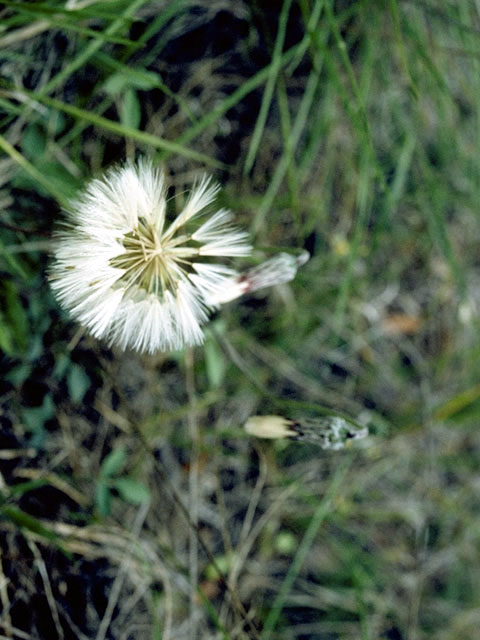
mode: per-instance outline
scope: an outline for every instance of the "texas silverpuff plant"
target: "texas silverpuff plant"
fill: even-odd
[[[60,304],[95,337],[122,348],[151,353],[201,344],[203,340],[203,326],[208,319],[209,313],[223,304],[251,291],[292,280],[299,266],[309,260],[308,252],[296,256],[281,252],[258,266],[244,272],[238,272],[223,260],[248,256],[252,252],[247,233],[232,225],[233,214],[225,208],[207,216],[207,209],[213,202],[220,187],[204,176],[194,187],[182,211],[171,221],[167,221],[165,175],[144,157],[136,163],[128,162],[107,171],[103,177],[91,180],[83,192],[70,202],[65,223],[55,234],[53,263],[49,274],[50,284]]]

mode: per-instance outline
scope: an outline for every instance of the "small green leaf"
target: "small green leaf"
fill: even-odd
[[[22,149],[26,157],[31,161],[35,162],[44,154],[46,146],[46,141],[45,132],[35,123],[27,126],[22,137]]]
[[[55,406],[50,393],[46,394],[41,407],[24,408],[22,412],[23,419],[27,428],[35,434],[42,432],[46,421],[55,416]]]
[[[50,110],[48,122],[49,128],[53,134],[57,136],[64,132],[67,125],[65,115],[61,112],[53,110]]]
[[[0,349],[6,354],[10,356],[14,356],[14,350],[12,337],[10,328],[6,322],[4,316],[0,310]]]
[[[63,352],[56,357],[53,371],[53,375],[57,380],[61,380],[69,369],[71,362],[70,358]]]
[[[141,121],[141,109],[137,94],[135,90],[129,87],[125,92],[123,96],[120,117],[123,125],[132,129],[138,129]]]
[[[42,165],[42,170],[37,169],[34,165],[4,138],[0,134],[0,148],[24,170],[17,172],[11,182],[11,186],[18,186],[17,181],[24,180],[27,185],[33,182],[30,187],[41,190],[49,196],[55,197],[60,204],[67,204],[67,199],[62,189],[58,189],[47,176],[44,175],[44,168]]]
[[[0,348],[9,355],[17,355],[19,351],[23,352],[25,346],[27,330],[26,329],[26,319],[25,312],[20,302],[15,286],[9,281],[5,279],[0,286]]]
[[[67,374],[67,384],[70,398],[74,404],[80,403],[83,399],[87,390],[88,390],[91,384],[91,380],[80,365],[72,363]]]
[[[212,337],[205,342],[204,349],[205,364],[207,377],[211,388],[218,388],[222,383],[224,379],[226,370],[226,363],[225,358],[215,339]]]
[[[118,447],[110,452],[104,459],[101,466],[100,475],[101,478],[109,478],[116,474],[120,471],[124,464],[126,459],[126,450],[122,447]]]
[[[4,300],[4,312],[9,325],[10,332],[14,339],[17,347],[23,353],[27,345],[28,331],[28,323],[25,309],[21,303],[17,289],[12,282],[5,280],[2,286],[2,296]]]
[[[77,177],[73,175],[60,163],[52,161],[44,161],[38,167],[44,176],[51,181],[58,190],[62,192],[68,198],[72,197],[82,187],[82,183]]]
[[[12,186],[17,189],[35,191],[39,193],[43,196],[47,197],[52,195],[51,191],[56,189],[58,186],[55,179],[43,174],[43,163],[40,163],[42,170],[35,166],[32,161],[32,173],[23,170],[23,169],[17,172],[11,182]],[[68,196],[63,189],[63,185],[61,185],[60,190],[55,196],[58,201],[66,204]],[[49,172],[45,165],[45,173]],[[39,180],[39,176],[41,176],[41,181]],[[45,184],[48,182],[48,186]]]
[[[35,334],[32,336],[30,336],[30,341],[27,349],[25,352],[25,357],[28,362],[32,362],[36,363],[41,356],[44,351],[44,346],[42,336],[43,335]]]
[[[23,363],[18,365],[13,368],[5,375],[5,379],[12,383],[17,388],[21,386],[26,380],[30,376],[32,369],[32,365],[29,363]]]
[[[104,90],[107,94],[114,95],[122,93],[125,88],[129,85],[129,78],[123,72],[118,72],[111,75],[106,81],[104,85]]]
[[[115,480],[113,485],[118,492],[121,498],[132,504],[139,505],[149,502],[151,498],[150,492],[147,486],[137,481],[127,477],[123,477]]]
[[[95,493],[95,503],[98,510],[101,515],[106,516],[110,515],[111,509],[111,497],[110,490],[107,484],[103,481],[99,481],[96,486]]]
[[[1,240],[0,241],[0,256],[6,264],[11,272],[16,274],[26,280],[28,279],[28,275],[23,265],[19,259],[9,252]]]
[[[148,71],[138,70],[132,70],[131,74],[129,74],[130,82],[132,86],[138,89],[143,90],[150,90],[162,84],[161,77],[157,73]]]
[[[118,95],[128,88],[133,88],[141,90],[150,90],[163,84],[159,75],[154,72],[132,69],[126,66],[125,69],[112,74],[106,81],[104,85],[104,90],[107,94],[114,95]]]

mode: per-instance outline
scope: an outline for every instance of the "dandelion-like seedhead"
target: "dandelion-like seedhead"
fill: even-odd
[[[51,287],[60,303],[67,310],[96,337],[121,347],[149,353],[172,350],[201,343],[203,339],[202,325],[207,321],[209,312],[220,305],[249,291],[293,279],[298,266],[306,260],[282,253],[261,265],[242,274],[223,263],[223,259],[247,256],[251,253],[248,234],[232,225],[233,213],[223,208],[206,218],[206,209],[213,203],[219,187],[205,177],[194,187],[183,209],[172,222],[167,221],[165,184],[163,174],[144,158],[136,164],[130,163],[110,169],[104,177],[92,180],[81,195],[70,203],[66,222],[57,234],[53,265],[50,270]]]

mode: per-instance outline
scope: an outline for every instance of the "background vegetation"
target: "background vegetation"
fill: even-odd
[[[0,638],[85,639],[275,638],[293,640],[457,640],[477,639],[480,620],[480,479],[479,386],[480,18],[478,3],[389,0],[178,1],[50,0],[3,2],[0,11],[1,348],[2,352],[0,458]],[[65,202],[85,181],[113,163],[141,154],[152,156],[171,176],[172,193],[180,194],[206,169],[222,183],[221,200],[252,233],[256,247],[306,247],[313,256],[293,283],[234,302],[212,320],[205,346],[190,352],[145,357],[111,350],[84,334],[55,304],[46,280],[51,231]],[[329,452],[295,442],[261,442],[247,437],[241,425],[254,413],[317,416],[325,406],[368,424],[372,436],[345,451]],[[189,528],[182,503],[199,527]]]

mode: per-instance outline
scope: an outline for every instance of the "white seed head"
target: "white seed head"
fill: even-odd
[[[106,339],[110,344],[143,352],[167,351],[201,343],[203,339],[202,324],[207,320],[209,311],[216,306],[208,301],[210,297],[222,297],[222,293],[239,274],[231,268],[221,263],[217,259],[250,255],[251,249],[247,233],[232,226],[232,213],[223,209],[198,224],[197,219],[214,200],[219,188],[205,176],[192,192],[183,210],[172,222],[167,223],[166,198],[163,174],[144,158],[136,164],[130,163],[111,169],[102,178],[92,180],[81,195],[70,203],[67,222],[57,234],[53,265],[50,270],[51,287],[60,303],[67,310],[97,338]]]

